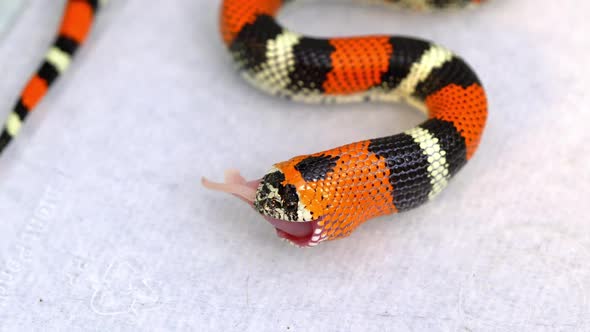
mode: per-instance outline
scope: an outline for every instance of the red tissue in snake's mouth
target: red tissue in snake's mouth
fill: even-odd
[[[239,198],[252,206],[255,198],[255,194],[261,180],[247,181],[236,171],[230,170],[226,172],[225,183],[215,183],[205,179],[202,180],[204,186],[210,189],[217,190],[229,193]],[[317,225],[318,221],[306,222],[296,222],[281,220],[266,216],[263,216],[266,221],[276,228],[278,236],[287,240],[296,245],[302,246],[306,246],[309,242]]]
[[[267,216],[263,216],[267,221],[277,229],[287,234],[284,235],[290,235],[289,240],[294,240],[291,238],[298,238],[309,237],[313,232],[313,227],[312,222],[293,222],[276,219]],[[278,236],[286,237],[281,234],[280,232]]]

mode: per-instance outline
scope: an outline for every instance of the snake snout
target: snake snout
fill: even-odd
[[[295,186],[290,184],[283,184],[285,177],[283,173],[278,169],[274,169],[263,177],[258,188],[254,202],[254,208],[260,213],[265,216],[280,220],[294,222],[306,220],[300,220],[298,212],[299,198]]]

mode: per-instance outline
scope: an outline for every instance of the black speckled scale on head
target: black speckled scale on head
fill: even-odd
[[[298,220],[298,203],[299,201],[296,188],[290,184],[284,185],[282,182],[286,180],[284,174],[279,171],[274,171],[265,175],[261,181],[253,207],[265,215],[278,219],[287,220]]]

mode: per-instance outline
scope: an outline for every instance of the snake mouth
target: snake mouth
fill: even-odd
[[[319,225],[320,219],[307,222],[296,222],[283,220],[264,215],[262,215],[265,220],[275,228],[278,236],[292,244],[299,247],[305,247],[314,246],[324,239],[320,238],[321,228]],[[205,178],[202,179],[202,183],[206,188],[231,194],[237,197],[248,204],[253,208],[256,195],[256,191],[259,186],[261,180],[247,181],[235,170],[228,170],[225,174],[225,183],[219,183],[213,182]]]
[[[279,237],[296,246],[301,247],[309,247],[317,245],[320,241],[321,228],[319,226],[320,219],[308,222],[298,222],[286,221],[266,216],[264,217],[270,224],[274,226]]]

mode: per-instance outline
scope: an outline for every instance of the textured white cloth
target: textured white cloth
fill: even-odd
[[[4,32],[11,24],[14,18],[19,12],[23,6],[26,0],[4,0],[0,2],[0,38],[3,36]]]
[[[590,69],[587,58],[590,46],[587,2],[542,0],[493,1],[479,10],[424,14],[334,3],[294,5],[283,12],[281,20],[297,31],[328,36],[380,33],[411,35],[433,40],[456,51],[474,67],[489,92],[490,116],[483,141],[476,156],[436,200],[414,211],[370,221],[347,239],[323,244],[313,249],[299,250],[279,240],[270,226],[238,200],[202,189],[198,180],[204,175],[220,180],[226,167],[239,167],[248,178],[260,177],[274,162],[358,140],[400,132],[422,121],[422,115],[403,105],[311,106],[291,103],[259,93],[238,77],[220,40],[217,26],[219,1],[203,0],[150,1],[113,1],[100,16],[91,37],[67,73],[29,119],[22,134],[0,159],[0,331],[50,330],[124,331],[145,330],[217,331],[590,331],[590,224],[588,214],[590,167]],[[0,114],[6,116],[25,80],[37,66],[58,24],[64,0],[31,0],[0,43]]]

